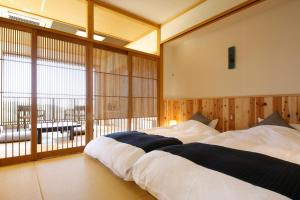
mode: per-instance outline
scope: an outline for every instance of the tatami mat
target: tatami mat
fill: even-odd
[[[151,200],[155,199],[145,191],[141,189],[133,182],[126,182],[117,177],[99,162],[86,156],[83,154],[77,154],[75,155],[67,156],[12,166],[0,168],[0,175],[1,179],[0,184],[0,199],[28,199],[32,200],[36,199],[55,200],[66,200],[70,199],[75,200],[119,200],[139,200],[144,199]]]
[[[0,167],[0,199],[7,200],[38,200],[42,199],[39,185],[33,161],[29,163],[21,164],[12,166],[4,167]]]

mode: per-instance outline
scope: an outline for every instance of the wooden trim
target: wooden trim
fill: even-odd
[[[127,57],[128,67],[128,117],[127,121],[128,119],[128,123],[127,125],[128,131],[131,131],[132,129],[131,125],[132,123],[133,108],[132,103],[133,105],[132,96],[132,56],[129,52],[128,54],[128,59]]]
[[[120,8],[111,4],[101,1],[97,0],[96,2],[95,0],[95,4],[100,6],[111,10],[117,12],[126,16],[134,19],[141,22],[149,25],[153,27],[160,28],[160,24],[157,23],[140,16],[133,13]]]
[[[32,155],[25,155],[27,156],[12,157],[10,158],[0,159],[0,167],[4,166],[17,164],[20,163],[28,162],[34,160],[35,160]]]
[[[94,30],[94,0],[87,0],[87,38],[93,40]]]
[[[68,149],[64,149],[52,151],[38,153],[35,159],[32,155],[30,155],[15,157],[8,158],[2,159],[0,159],[0,167],[11,165],[18,164],[26,162],[35,161],[38,159],[50,158],[62,156],[72,154],[78,153],[82,153],[84,150],[85,146],[81,146],[83,147],[76,147]]]
[[[249,97],[249,96],[257,98],[260,97],[295,97],[300,96],[300,92],[299,94],[275,94],[259,95],[250,95],[234,96],[224,96],[208,97],[198,97],[184,98],[180,98],[181,100],[185,100],[202,99],[209,99],[226,98],[238,98]],[[163,100],[178,100],[178,98],[166,98]]]
[[[199,1],[195,3],[187,8],[181,11],[175,15],[163,22],[161,26],[170,22],[171,21],[172,21],[178,17],[188,12],[194,8],[198,6],[208,0],[199,0]]]
[[[216,22],[227,17],[237,13],[247,8],[249,8],[255,5],[264,1],[266,0],[249,0],[236,6],[217,15],[208,19],[193,26],[185,30],[180,32],[169,38],[161,42],[164,43],[170,42],[172,41],[182,37],[190,33],[195,31],[208,25]]]
[[[163,124],[164,116],[163,118],[164,111],[164,107],[163,90],[163,69],[164,71],[163,64],[164,60],[163,59],[163,44],[161,44],[160,47],[160,57],[158,69],[158,91],[157,89],[158,95],[158,118],[159,126],[162,126]]]
[[[86,65],[87,69],[86,74],[86,136],[85,134],[86,140],[86,144],[93,139],[93,46],[92,44],[88,44],[86,47]]]
[[[84,150],[85,146],[81,146],[83,147],[75,147],[67,149],[56,150],[54,151],[42,152],[38,153],[37,158],[40,159],[46,158],[55,157],[66,155],[77,153],[82,153]]]
[[[86,144],[93,139],[93,45],[94,44],[90,43],[86,46],[86,65],[87,69],[86,74],[86,136],[85,134],[86,140]],[[93,39],[94,31],[94,0],[88,0],[87,7],[87,25],[88,23],[87,31],[88,39]]]
[[[1,19],[5,19],[0,17],[0,21],[2,27],[10,28],[11,29],[15,29],[17,30],[31,33],[32,32],[32,28],[22,26],[22,25],[10,23],[10,21],[2,21]]]
[[[31,111],[31,151],[32,157],[35,161],[37,154],[37,106],[37,32],[35,31],[32,32],[31,43],[31,61],[32,65],[31,70],[31,89],[32,95],[31,102],[32,100]]]

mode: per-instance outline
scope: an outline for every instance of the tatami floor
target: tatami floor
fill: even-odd
[[[115,176],[105,167],[99,162],[83,154],[77,154],[73,155],[48,159],[0,168],[0,200],[38,200],[42,199],[49,200],[118,200],[153,200],[154,198],[145,191],[141,189],[133,182],[126,182]]]

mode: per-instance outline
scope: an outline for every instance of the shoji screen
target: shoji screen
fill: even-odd
[[[85,124],[86,92],[86,52],[85,45],[71,42],[69,40],[59,39],[55,39],[44,36],[38,36],[37,84],[38,128],[38,142],[37,151],[40,152],[51,151],[83,146],[85,145]]]
[[[1,87],[0,105],[1,103],[0,124],[0,158],[6,158],[27,155],[31,154],[31,145],[30,141],[31,137],[30,130],[31,91],[31,33],[29,33],[5,27],[0,27],[0,53]]]
[[[106,50],[94,48],[94,70],[93,74],[94,82],[94,99],[93,97],[94,105],[94,137],[96,137],[110,133],[120,131],[124,131],[128,130],[128,81],[129,79],[128,74],[128,70],[127,55],[122,53],[114,52]]]
[[[131,126],[132,130],[140,130],[157,126],[157,61],[140,57],[133,56],[132,59],[132,118],[132,124]]]

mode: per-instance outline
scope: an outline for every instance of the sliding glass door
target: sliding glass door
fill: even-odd
[[[124,131],[128,131],[128,90],[129,78],[127,54],[120,53],[106,50],[94,48],[94,71],[93,69],[94,93],[93,91],[94,96],[93,100],[94,106],[93,117],[94,115],[94,137],[99,137],[99,136],[114,132]]]
[[[94,137],[98,137],[104,135],[114,132],[137,130],[143,131],[143,129],[152,128],[157,126],[157,73],[158,69],[157,60],[124,53],[119,51],[115,52],[98,48],[94,48],[94,57],[93,82],[94,94],[93,99],[94,109],[93,113],[94,121]]]
[[[37,152],[43,152],[52,151],[84,146],[85,144],[85,130],[86,108],[86,54],[84,45],[63,40],[42,36],[38,36],[37,73],[37,135]]]
[[[30,129],[31,125],[30,115],[31,111],[31,96],[32,98],[31,89],[31,33],[22,31],[16,29],[3,26],[4,27],[0,27],[0,95],[0,139],[0,159],[17,157],[29,155],[31,154],[31,133]]]
[[[15,163],[68,153],[82,152],[84,147],[91,139],[114,132],[141,130],[157,126],[157,82],[158,60],[154,58],[124,49],[119,49],[90,41],[41,30],[8,23],[0,23],[0,165]]]
[[[147,58],[137,56],[133,56],[132,59],[132,126],[131,124],[132,130],[141,130],[156,127],[158,123],[157,112],[157,81],[157,76],[158,68],[157,61]]]

